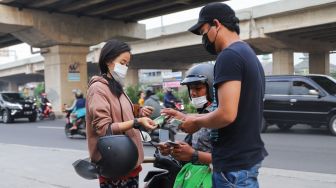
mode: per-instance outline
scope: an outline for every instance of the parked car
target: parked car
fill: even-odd
[[[297,75],[279,75],[275,76],[266,76],[266,82],[264,104],[264,117],[261,129],[262,133],[266,131],[268,125],[275,124],[282,130],[287,130],[296,124],[308,124],[315,128],[326,126],[332,134],[336,136],[336,80],[329,76],[323,75],[307,75],[303,76]]]
[[[28,118],[30,122],[35,122],[37,118],[37,114],[36,105],[33,100],[28,99],[24,98],[22,94],[21,93],[7,92],[1,92],[0,95],[0,118],[4,123],[8,123],[12,122],[17,118]]]

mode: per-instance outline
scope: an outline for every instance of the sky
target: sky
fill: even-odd
[[[161,22],[163,23],[162,25],[168,25],[180,22],[197,19],[201,7],[197,8],[170,14],[154,18],[143,20],[139,22],[142,23],[146,24],[146,28],[149,29],[161,26]],[[243,9],[264,4],[274,2],[279,0],[231,0],[229,1],[225,1],[225,3],[229,5],[232,9],[237,10]]]
[[[186,21],[190,20],[194,20],[198,18],[199,10],[200,12],[201,6],[200,8],[196,8],[188,10],[153,18],[140,21],[140,23],[146,24],[146,29],[150,29],[158,27],[177,23]],[[11,56],[6,58],[0,56],[0,64],[15,61],[15,60],[27,58],[33,56],[30,52],[30,46],[27,44],[21,44],[9,47],[10,52]],[[224,2],[233,8],[234,10],[238,10],[247,8],[264,4],[274,2],[279,0],[232,0]],[[302,53],[294,53],[294,64],[300,62],[302,57],[303,57]],[[330,58],[331,63],[336,64],[336,54],[332,54]],[[257,56],[260,58],[262,56]],[[37,55],[39,54],[34,54]]]

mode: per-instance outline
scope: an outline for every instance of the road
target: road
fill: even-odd
[[[286,132],[279,131],[276,127],[270,127],[268,132],[261,135],[264,141],[269,154],[263,164],[266,167],[291,170],[336,174],[336,137],[331,136],[326,129],[312,129],[302,125],[291,129],[290,131]],[[47,120],[30,123],[23,119],[11,124],[6,124],[0,123],[0,143],[25,145],[32,146],[85,150],[87,149],[86,140],[80,137],[72,139],[65,138],[63,126],[64,120],[59,120],[51,121]],[[145,145],[145,156],[151,156],[154,150],[151,146]],[[179,133],[178,139],[182,139],[184,135]]]
[[[80,137],[71,139],[66,138],[63,129],[64,120],[47,121],[48,120],[29,123],[24,120],[20,120],[10,124],[6,124],[0,123],[0,150],[2,151],[0,155],[0,180],[0,188],[19,188],[23,187],[30,188],[88,188],[97,186],[97,180],[85,180],[78,176],[74,171],[71,164],[78,159],[82,159],[87,157],[86,140]],[[336,164],[335,160],[336,155],[335,142],[336,137],[331,137],[327,131],[320,129],[312,130],[302,126],[285,133],[275,128],[271,127],[268,133],[262,135],[264,141],[267,149],[270,155],[266,158],[260,171],[259,181],[261,187],[265,187],[280,188],[284,187],[307,188],[332,188],[336,187]],[[143,170],[140,174],[140,188],[144,185],[143,180],[148,171],[153,170],[152,164],[143,164]],[[145,156],[152,156],[154,148],[145,144]],[[184,134],[178,134],[177,139],[183,139]]]

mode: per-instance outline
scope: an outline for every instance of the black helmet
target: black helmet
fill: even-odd
[[[94,179],[98,179],[98,173],[96,165],[93,163],[91,163],[89,158],[85,158],[87,159],[80,159],[76,161],[72,164],[77,174],[82,177],[89,180]]]
[[[134,142],[126,135],[109,135],[111,136],[106,136],[99,138],[97,145],[99,151],[102,157],[102,158],[97,164],[99,168],[99,174],[104,177],[109,178],[115,179],[119,177],[124,176],[130,173],[136,166],[138,159],[138,151],[136,146]]]
[[[208,64],[202,63],[204,64],[199,64],[192,67],[187,71],[186,76],[182,81],[180,84],[183,85],[188,85],[186,86],[193,84],[202,83],[207,84],[209,96],[211,101],[213,100],[213,89],[214,69],[214,65],[212,64]]]

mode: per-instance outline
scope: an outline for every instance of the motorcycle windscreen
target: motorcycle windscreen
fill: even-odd
[[[72,164],[77,174],[83,178],[90,180],[99,178],[98,177],[98,171],[95,164],[92,163],[88,160],[90,159],[79,159]]]

